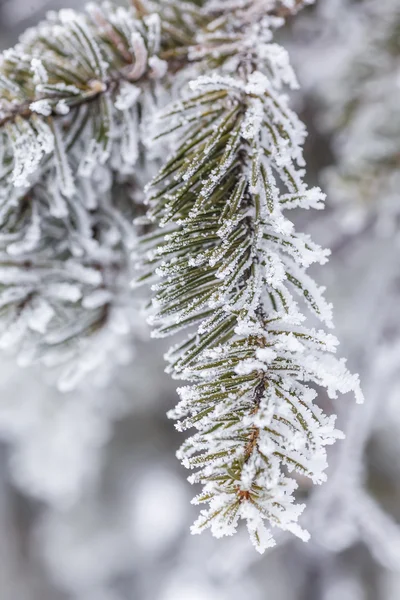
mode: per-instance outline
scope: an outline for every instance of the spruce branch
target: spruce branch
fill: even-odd
[[[111,6],[90,4],[83,15],[67,9],[50,15],[47,20],[25,33],[16,47],[3,53],[0,59],[0,300],[1,311],[0,347],[16,350],[21,364],[39,360],[56,368],[60,388],[68,389],[78,382],[86,372],[120,355],[125,358],[131,342],[126,334],[134,328],[137,309],[129,287],[131,268],[130,254],[135,240],[132,220],[141,210],[136,203],[146,176],[139,123],[157,102],[158,86],[166,71],[166,63],[158,57],[163,37],[159,16],[154,13],[141,17],[134,11]],[[136,163],[141,163],[142,174],[136,172]]]
[[[0,126],[9,142],[4,154],[13,167],[8,175],[12,183],[21,188],[42,164],[42,160],[52,154],[57,161],[57,145],[52,124],[55,119],[61,121],[59,143],[64,147],[66,137],[75,123],[79,107],[87,107],[86,121],[77,129],[75,142],[82,139],[90,128],[92,134],[87,136],[87,146],[84,150],[80,172],[87,172],[97,162],[104,164],[110,157],[113,143],[119,142],[118,127],[128,112],[136,106],[141,90],[136,86],[145,79],[150,81],[164,75],[166,67],[157,56],[160,47],[161,33],[160,18],[155,14],[137,20],[133,11],[91,5],[87,6],[87,13],[82,15],[68,9],[53,14],[36,28],[25,33],[19,45],[3,54],[1,60],[1,94],[0,99],[1,113]],[[72,188],[65,190],[66,195],[74,193]],[[65,165],[65,169],[71,170],[71,165]],[[69,150],[63,147],[63,153]]]
[[[188,95],[161,113],[156,137],[172,135],[173,153],[148,188],[149,217],[162,229],[142,240],[149,249],[145,279],[160,278],[153,283],[154,299],[153,336],[160,337],[190,329],[187,337],[167,353],[170,375],[190,382],[179,390],[181,401],[169,415],[178,420],[178,430],[197,429],[178,452],[185,466],[196,471],[190,482],[203,485],[203,491],[193,502],[209,504],[192,527],[195,534],[209,527],[217,537],[235,532],[239,519],[245,519],[253,543],[260,552],[275,542],[264,521],[307,539],[308,535],[297,523],[304,506],[294,504],[295,479],[288,474],[293,470],[319,484],[325,479],[326,447],[342,435],[334,427],[334,416],[326,417],[315,402],[317,392],[308,384],[324,387],[330,397],[353,390],[361,402],[358,379],[347,371],[344,361],[333,358],[337,342],[333,336],[304,325],[306,310],[330,328],[332,308],[325,302],[322,291],[305,271],[314,262],[326,263],[327,255],[305,235],[297,233],[284,211],[293,208],[321,208],[324,197],[319,189],[308,189],[304,181],[304,163],[301,147],[306,133],[281,91],[284,85],[297,86],[284,50],[271,42],[271,28],[276,26],[275,16],[257,24],[259,3],[244,3],[253,17],[245,28],[238,12],[225,19],[210,51],[215,71],[191,81]],[[238,70],[231,65],[239,66],[239,77],[226,74]],[[226,32],[232,35],[227,47]]]

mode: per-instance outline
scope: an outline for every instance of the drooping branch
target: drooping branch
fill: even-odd
[[[320,208],[324,197],[318,189],[309,190],[303,180],[302,144],[306,132],[280,91],[284,83],[296,84],[284,50],[269,42],[271,32],[265,23],[262,31],[252,22],[250,32],[228,20],[234,42],[241,65],[239,78],[217,72],[192,82],[188,96],[161,114],[158,135],[174,131],[174,151],[148,189],[149,217],[166,230],[143,240],[149,247],[146,280],[156,273],[161,280],[154,283],[154,336],[164,336],[189,329],[188,336],[167,354],[171,376],[191,382],[180,390],[181,401],[170,415],[179,420],[178,429],[198,429],[183,445],[179,454],[186,466],[197,471],[190,479],[205,486],[194,502],[210,504],[193,527],[196,534],[209,526],[216,536],[233,534],[240,518],[245,519],[254,544],[260,552],[275,542],[262,521],[308,538],[296,523],[303,507],[294,504],[295,480],[287,473],[294,470],[318,483],[323,482],[326,463],[325,447],[341,435],[334,427],[334,417],[325,416],[314,401],[317,393],[308,384],[324,387],[330,396],[353,390],[361,401],[357,377],[349,374],[343,362],[333,358],[335,337],[303,325],[307,310],[326,325],[331,326],[330,306],[323,300],[322,292],[305,272],[312,262],[325,262],[328,255],[303,234],[297,234],[283,211],[297,207]],[[225,40],[219,45],[215,39],[212,57],[229,71]],[[256,31],[266,42],[250,48],[248,41]]]

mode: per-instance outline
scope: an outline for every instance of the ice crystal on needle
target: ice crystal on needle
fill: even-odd
[[[327,261],[327,253],[305,236],[296,232],[285,211],[293,207],[320,208],[325,196],[317,189],[309,189],[305,183],[302,147],[306,132],[303,125],[289,107],[282,89],[285,84],[297,85],[284,50],[269,42],[278,17],[265,15],[262,28],[256,20],[262,5],[256,2],[231,3],[232,13],[224,22],[232,44],[205,37],[198,53],[223,66],[191,82],[186,97],[160,114],[159,127],[174,131],[173,152],[148,189],[149,216],[164,229],[165,234],[147,237],[149,275],[155,271],[160,279],[154,283],[154,337],[164,336],[190,328],[188,336],[167,354],[171,376],[191,382],[180,389],[180,402],[171,414],[180,430],[197,429],[178,452],[185,466],[196,471],[189,479],[204,486],[193,502],[207,505],[192,528],[195,534],[209,527],[217,537],[235,532],[239,519],[245,519],[253,543],[260,552],[274,543],[269,526],[277,526],[306,540],[308,535],[297,522],[304,506],[295,503],[294,491],[298,484],[290,473],[295,471],[319,483],[325,480],[326,447],[342,435],[334,426],[335,416],[326,417],[315,402],[317,392],[309,384],[324,387],[330,397],[353,390],[361,402],[358,378],[347,371],[344,361],[333,357],[337,342],[332,335],[306,326],[306,311],[330,328],[332,307],[323,298],[323,292],[305,271],[311,263]],[[208,7],[216,19],[221,3],[211,2]],[[237,20],[244,10],[249,22],[245,28]]]

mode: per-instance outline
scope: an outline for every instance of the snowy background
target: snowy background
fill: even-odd
[[[243,598],[285,600],[397,600],[400,596],[400,323],[399,311],[400,273],[398,258],[400,190],[400,12],[398,0],[320,0],[318,6],[300,17],[283,34],[304,90],[293,100],[310,130],[306,151],[312,178],[328,190],[327,211],[308,215],[304,225],[317,241],[333,250],[330,263],[314,275],[328,287],[327,297],[334,303],[337,333],[351,369],[360,372],[367,403],[361,408],[344,396],[335,409],[348,438],[332,449],[328,483],[311,493],[303,521],[313,535],[309,544],[281,536],[277,548],[260,557],[251,547],[245,533],[223,540],[212,539],[208,533],[193,537],[188,532],[196,510],[189,503],[192,491],[174,454],[181,440],[164,413],[176,403],[174,385],[163,372],[163,347],[158,342],[136,343],[134,362],[116,372],[111,385],[104,389],[82,386],[71,394],[57,393],[41,372],[19,368],[3,357],[0,369],[0,600],[234,600]],[[0,47],[14,45],[19,34],[51,8],[82,5],[70,0],[0,0]]]

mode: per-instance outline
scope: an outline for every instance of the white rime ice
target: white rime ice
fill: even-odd
[[[59,389],[69,391],[89,372],[111,364],[127,347],[137,314],[129,281],[134,260],[147,265],[142,280],[152,282],[154,337],[190,330],[186,338],[168,351],[169,373],[190,383],[180,389],[180,403],[170,415],[178,420],[178,430],[197,429],[178,452],[184,464],[195,471],[190,481],[204,485],[194,502],[208,504],[192,528],[195,533],[209,527],[216,536],[233,534],[240,518],[246,521],[251,539],[259,552],[275,543],[270,527],[279,527],[307,540],[309,535],[297,523],[304,506],[295,502],[296,472],[319,484],[325,479],[326,447],[340,437],[333,416],[326,416],[316,402],[318,385],[332,398],[352,390],[361,402],[358,377],[349,373],[343,360],[334,358],[337,340],[317,325],[332,327],[331,306],[306,270],[312,263],[325,263],[329,254],[296,230],[286,211],[295,208],[323,208],[324,194],[317,188],[307,188],[302,147],[307,131],[289,107],[285,89],[299,86],[285,50],[273,41],[274,30],[309,0],[206,0],[195,2],[140,0],[137,10],[90,3],[83,15],[69,9],[49,14],[46,21],[25,33],[16,47],[0,56],[0,348],[15,350],[20,365],[40,361],[57,371]],[[146,188],[147,218],[141,205],[144,184],[154,173],[154,159],[167,153],[171,156]],[[139,233],[144,222],[151,227],[138,244],[132,221],[136,216]],[[165,138],[170,146],[150,143],[152,130],[156,139]],[[156,119],[155,110],[167,104]]]
[[[363,401],[357,376],[349,374],[343,359],[334,358],[337,342],[333,335],[306,325],[307,315],[330,328],[332,324],[331,306],[324,300],[323,291],[305,271],[311,263],[326,263],[328,253],[295,230],[285,211],[292,208],[322,208],[324,196],[319,189],[306,186],[302,145],[307,132],[290,108],[282,88],[298,86],[285,51],[271,41],[273,29],[281,23],[280,10],[291,3],[271,3],[272,17],[264,15],[264,2],[229,2],[225,35],[213,33],[212,26],[195,41],[193,56],[217,67],[190,82],[188,91],[181,100],[162,111],[154,127],[156,137],[171,130],[173,152],[157,176],[148,187],[149,217],[165,230],[148,236],[148,275],[155,272],[153,325],[155,338],[190,329],[187,337],[167,353],[171,376],[191,382],[179,390],[180,402],[169,416],[178,420],[178,430],[196,429],[177,453],[186,467],[195,470],[189,481],[204,486],[193,502],[206,505],[192,528],[194,534],[209,528],[216,537],[234,534],[240,519],[245,519],[251,540],[260,553],[275,543],[270,527],[280,527],[307,541],[308,535],[297,521],[305,506],[295,503],[296,472],[318,484],[325,480],[326,446],[343,436],[335,427],[335,416],[326,416],[316,403],[316,385],[325,389],[330,398],[353,390],[358,402]],[[213,1],[205,5],[216,20],[227,3]]]
[[[146,116],[149,106],[153,107],[159,79],[165,74],[164,62],[154,54],[160,50],[160,20],[158,15],[140,20],[134,10],[92,3],[82,15],[70,9],[48,14],[47,20],[25,33],[16,47],[3,53],[0,58],[0,346],[16,352],[20,365],[40,361],[55,370],[60,390],[70,390],[89,372],[101,365],[110,366],[121,356],[127,356],[138,313],[130,286],[132,276],[130,254],[136,238],[132,222],[138,210],[132,198],[139,198],[148,167],[141,166],[141,176],[135,174],[141,146],[140,114]]]

